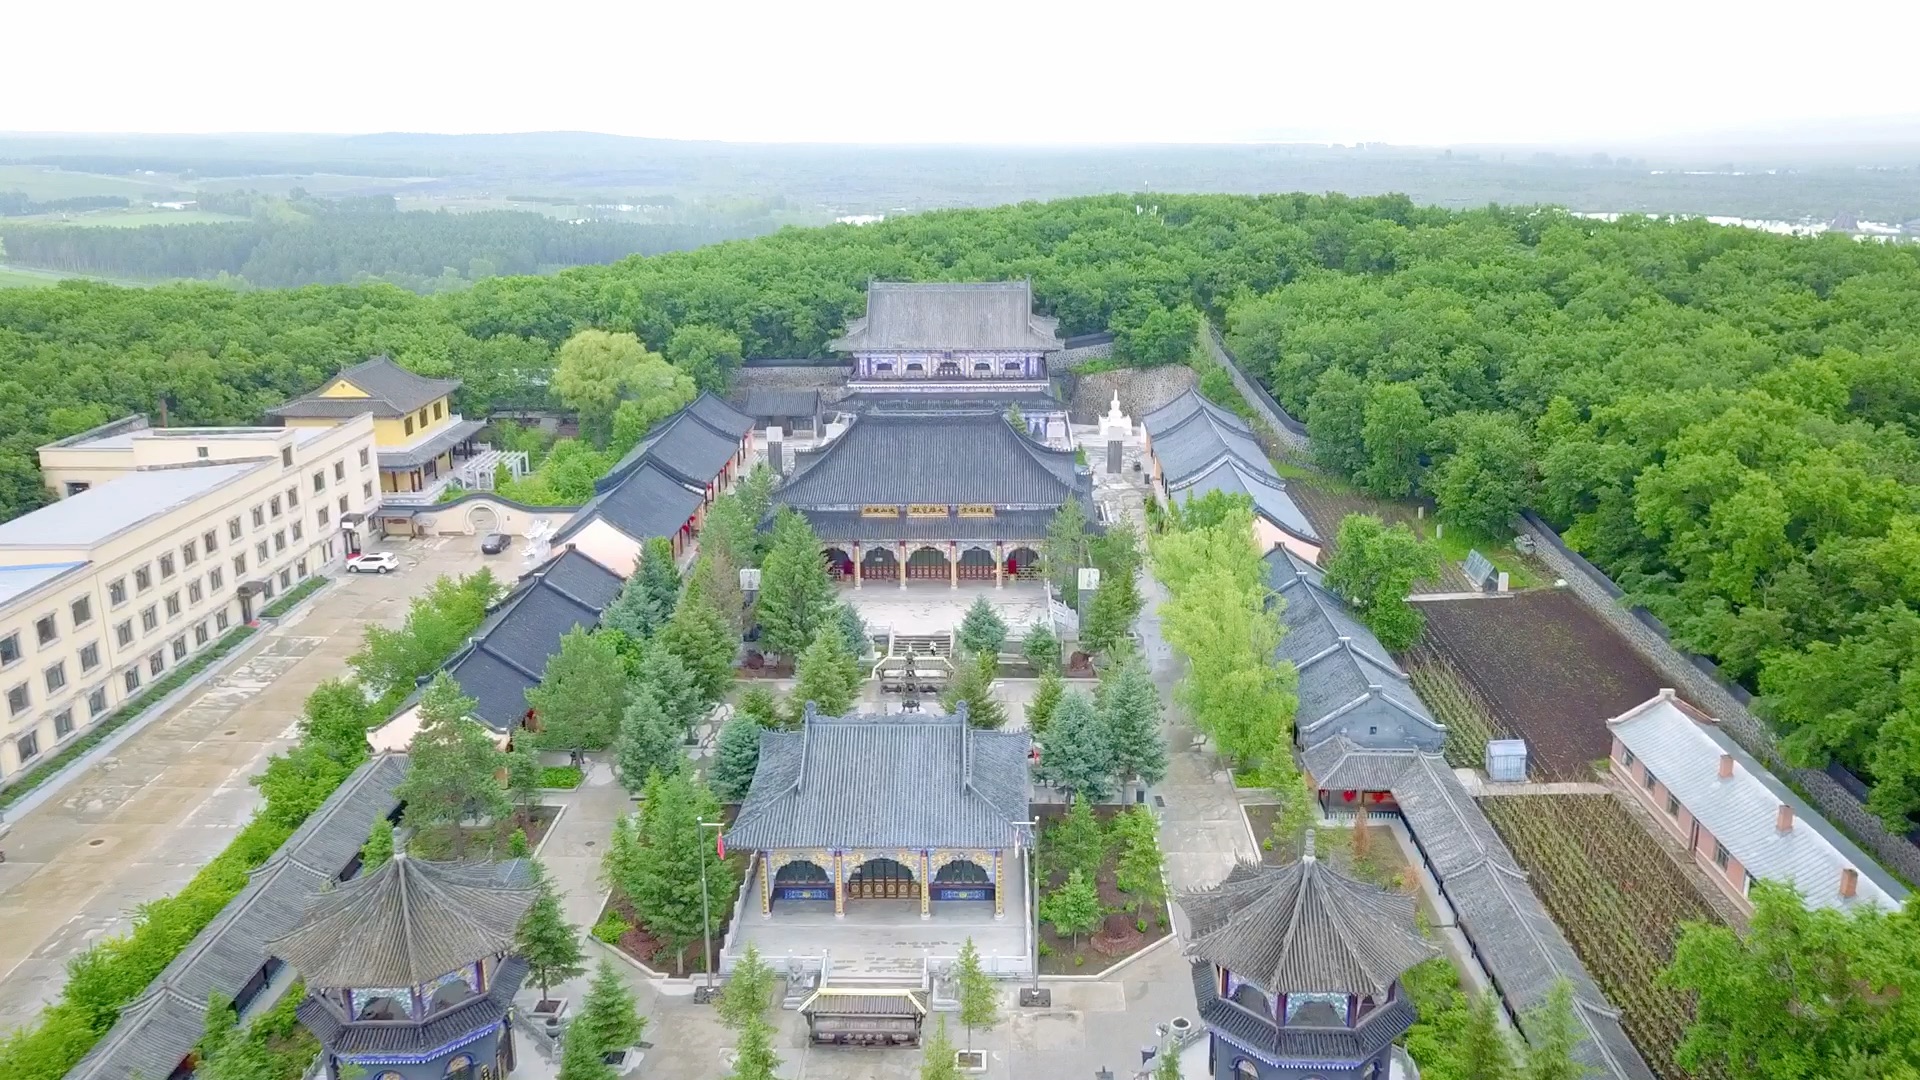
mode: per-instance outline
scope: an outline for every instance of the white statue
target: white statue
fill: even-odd
[[[529,569],[539,566],[549,558],[551,539],[555,531],[550,519],[542,517],[533,520],[529,525],[526,536],[527,544],[524,558]]]
[[[1133,420],[1123,411],[1117,390],[1113,395],[1109,411],[1101,419],[1100,428],[1102,441],[1131,439],[1133,432]]]

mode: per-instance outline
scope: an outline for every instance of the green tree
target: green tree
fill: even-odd
[[[558,652],[548,659],[540,684],[526,692],[527,703],[539,719],[538,742],[543,749],[577,751],[606,749],[619,732],[621,718],[627,704],[627,681],[614,644],[577,626],[563,635]]]
[[[709,509],[701,530],[700,544],[703,554],[723,556],[735,568],[756,567],[760,565],[762,542],[758,532],[759,518],[751,516],[744,497],[746,486],[744,482],[732,491],[716,500]],[[755,471],[762,474],[768,471],[763,465]]]
[[[1043,670],[1032,698],[1027,705],[1026,714],[1027,727],[1034,740],[1044,742],[1065,690],[1064,680],[1056,670]]]
[[[577,928],[567,921],[561,909],[560,898],[543,866],[535,861],[530,863],[535,875],[536,898],[516,929],[514,951],[526,961],[534,983],[540,987],[542,999],[550,999],[552,986],[585,973],[584,956]]]
[[[1077,499],[1068,499],[1052,516],[1039,554],[1048,579],[1060,590],[1062,599],[1070,605],[1078,604],[1078,569],[1091,565],[1091,535],[1085,510]]]
[[[504,762],[507,790],[523,823],[531,819],[532,808],[538,804],[543,783],[543,768],[533,747],[534,735],[530,732],[516,732]]]
[[[197,1048],[201,1060],[195,1074],[219,1080],[271,1080],[275,1075],[274,1063],[263,1039],[255,1038],[247,1026],[238,1022],[231,1002],[215,992],[210,998],[203,1036]]]
[[[763,960],[754,944],[749,943],[728,976],[718,1006],[723,1023],[736,1030],[742,1030],[755,1019],[762,1017],[770,1002],[774,983],[774,972]]]
[[[697,396],[698,390],[693,380],[656,354],[648,353],[631,372],[625,388],[626,399],[620,402],[612,417],[609,450],[614,453],[624,453],[639,443],[646,433],[688,404]]]
[[[1091,801],[1080,799],[1074,801],[1058,824],[1049,828],[1044,838],[1044,850],[1050,871],[1069,873],[1079,871],[1091,878],[1096,876],[1106,856],[1109,838],[1092,810]]]
[[[611,961],[603,956],[598,960],[580,1011],[567,1030],[568,1039],[583,1033],[606,1052],[635,1047],[642,1039],[647,1021],[639,1013],[635,996]]]
[[[1061,660],[1062,647],[1059,640],[1049,625],[1042,623],[1034,623],[1029,626],[1022,643],[1022,652],[1025,659],[1043,679],[1048,672],[1057,673]]]
[[[1086,612],[1080,633],[1080,642],[1088,651],[1111,655],[1130,643],[1129,631],[1145,603],[1131,575],[1103,575]]]
[[[791,698],[796,709],[811,701],[820,715],[840,716],[852,709],[857,699],[861,677],[857,662],[847,651],[845,638],[837,625],[822,625],[799,659],[796,668],[796,682]]]
[[[507,858],[511,859],[526,858],[530,856],[532,851],[532,846],[523,827],[516,827],[509,836],[507,848]]]
[[[679,659],[689,674],[704,708],[721,700],[733,681],[738,637],[722,616],[703,595],[693,595],[677,606],[672,617],[659,633],[655,644]]]
[[[873,644],[867,633],[865,623],[852,603],[842,603],[834,605],[830,622],[838,627],[846,644],[849,654],[857,660],[866,656],[873,648]]]
[[[1422,456],[1429,440],[1430,415],[1418,389],[1410,383],[1378,383],[1371,388],[1365,409],[1362,435],[1367,461],[1355,478],[1370,491],[1383,497],[1396,498],[1409,494],[1419,483]]]
[[[1073,795],[1076,802],[1103,801],[1113,796],[1115,765],[1111,736],[1104,719],[1092,699],[1083,693],[1071,691],[1064,694],[1054,711],[1035,776],[1037,780]]]
[[[1512,1048],[1502,1024],[1497,997],[1492,991],[1472,994],[1465,1027],[1459,1039],[1459,1056],[1464,1076],[1482,1080],[1516,1080]]]
[[[745,603],[739,580],[738,565],[733,554],[725,547],[706,544],[703,533],[702,553],[695,564],[685,600],[691,602],[697,598],[710,605],[723,619],[731,635],[730,644],[736,648],[744,629]]]
[[[737,802],[744,799],[751,785],[759,758],[760,735],[764,729],[752,719],[738,716],[722,726],[711,774],[711,782],[716,795],[724,802]]]
[[[770,544],[762,564],[761,586],[755,607],[766,651],[791,657],[807,647],[828,618],[834,601],[833,587],[828,579],[818,538],[802,516],[784,507],[775,519]]]
[[[955,1056],[955,1048],[948,1033],[945,1014],[936,1015],[936,1023],[926,1039],[923,1048],[923,1058],[919,1076],[921,1080],[961,1080]]]
[[[968,937],[958,953],[955,970],[960,1020],[967,1032],[967,1049],[972,1050],[971,1037],[975,1030],[990,1030],[1000,1021],[999,994],[992,979],[983,969],[978,951],[971,937]]]
[[[616,1075],[611,1067],[604,1062],[604,1056],[609,1050],[597,1043],[587,1031],[575,1036],[569,1028],[568,1036],[563,1042],[561,1063],[558,1073],[558,1080],[615,1080]]]
[[[693,675],[674,653],[664,648],[649,648],[644,650],[629,686],[629,694],[642,685],[653,693],[668,717],[684,735],[705,715],[707,708],[702,694],[695,683]]]
[[[1920,1070],[1920,1052],[1911,1035],[1920,1028],[1920,964],[1913,944],[1920,939],[1920,902],[1910,901],[1896,912],[1865,905],[1849,911],[1809,907],[1788,886],[1761,879],[1750,890],[1755,909],[1746,935],[1719,924],[1689,924],[1682,932],[1662,982],[1692,995],[1695,1011],[1675,1056],[1680,1065],[1690,1070],[1724,1069],[1726,1075],[1768,1080],[1857,1075],[1894,1080]],[[1849,1072],[1857,1057],[1880,1063],[1881,1071]],[[1523,1025],[1532,1043],[1536,1038],[1532,1023]]]
[[[1428,479],[1442,521],[1450,526],[1458,525],[1496,539],[1511,535],[1510,525],[1531,499],[1531,448],[1523,426],[1515,418],[1504,414],[1468,413],[1449,417],[1444,426],[1453,443],[1452,452],[1437,465]]]
[[[1322,373],[1307,403],[1305,421],[1315,457],[1324,468],[1348,479],[1357,478],[1368,462],[1363,432],[1368,398],[1368,386],[1357,376],[1341,368],[1333,367]]]
[[[1070,937],[1076,949],[1080,935],[1091,932],[1099,927],[1104,917],[1097,892],[1091,878],[1084,872],[1076,869],[1070,873],[1064,884],[1046,894],[1039,904],[1039,916],[1052,925],[1056,935]]]
[[[764,1018],[755,1017],[741,1029],[735,1049],[735,1063],[726,1080],[774,1080],[780,1061],[773,1048],[773,1029]]]
[[[370,874],[391,860],[395,853],[395,834],[393,823],[384,816],[375,820],[361,850],[361,874]]]
[[[957,713],[964,704],[969,725],[977,729],[997,730],[1005,725],[1005,708],[992,692],[998,673],[998,662],[995,654],[963,654],[953,657],[954,673],[951,682],[944,688],[941,698],[943,708],[950,713]]]
[[[1008,635],[1008,627],[984,596],[978,596],[964,614],[959,632],[959,644],[966,653],[977,655],[998,654]]]
[[[652,537],[646,541],[635,575],[645,596],[645,610],[653,615],[653,622],[647,627],[645,636],[650,636],[666,624],[674,614],[682,591],[682,582],[670,542],[665,537]]]
[[[1115,324],[1114,354],[1146,367],[1182,362],[1193,349],[1200,317],[1198,312],[1190,303],[1169,308],[1150,302],[1134,312],[1121,312]]]
[[[1164,907],[1166,895],[1163,873],[1164,860],[1158,841],[1158,824],[1144,806],[1135,806],[1118,815],[1113,822],[1112,831],[1119,845],[1115,879],[1117,887],[1134,898],[1137,919],[1146,920],[1152,912]]]
[[[601,614],[601,625],[606,628],[620,631],[636,642],[642,642],[650,638],[670,617],[672,611],[662,606],[657,595],[651,590],[644,570],[646,557],[643,550],[641,567],[624,582],[620,593]]]
[[[1407,599],[1414,581],[1439,575],[1440,559],[1433,546],[1419,539],[1401,522],[1389,527],[1372,515],[1352,514],[1342,520],[1325,575],[1326,585],[1346,599],[1385,647],[1396,652],[1408,648],[1419,638],[1425,620]]]
[[[405,822],[421,833],[437,833],[457,854],[466,851],[467,834],[459,826],[462,821],[479,818],[499,819],[510,811],[510,804],[496,774],[504,768],[505,758],[482,727],[467,718],[475,704],[444,671],[431,682],[419,704],[420,726],[410,746],[408,772],[395,791],[396,799],[406,805]]]
[[[1096,699],[1112,754],[1116,778],[1123,782],[1130,780],[1151,787],[1165,777],[1167,767],[1167,746],[1162,727],[1162,702],[1143,662],[1135,658],[1109,669],[1102,677]]]
[[[689,944],[724,924],[735,884],[734,867],[718,858],[711,829],[701,828],[700,821],[720,821],[719,805],[708,788],[685,769],[651,783],[641,813],[639,844],[621,886],[644,925],[673,952],[676,974],[684,974],[684,949]],[[702,923],[701,867],[704,862],[710,894],[711,923]]]
[[[779,701],[771,690],[762,686],[752,686],[741,693],[736,710],[738,716],[748,719],[761,728],[773,728],[781,725]]]
[[[656,771],[668,773],[680,771],[688,764],[682,744],[685,728],[679,718],[668,715],[650,685],[635,682],[632,687],[630,700],[624,713],[616,746],[616,768],[623,785],[629,792],[638,793],[644,788],[649,775]]]
[[[553,391],[563,404],[577,413],[582,431],[595,445],[604,446],[611,432],[613,416],[646,359],[652,356],[634,334],[588,329],[574,334],[556,352],[552,380]]]
[[[726,330],[707,325],[687,324],[676,329],[666,345],[665,354],[669,361],[693,380],[700,390],[718,394],[725,391],[742,360],[742,343],[738,336]]]
[[[361,685],[382,701],[369,709],[384,718],[399,701],[395,698],[412,692],[417,677],[432,672],[459,648],[484,619],[486,609],[498,593],[498,585],[488,570],[461,578],[440,577],[424,593],[413,600],[402,627],[368,626],[362,647],[347,659]]]
[[[1163,1048],[1156,1060],[1152,1075],[1153,1080],[1183,1080],[1179,1051],[1170,1044]]]
[[[1522,1017],[1521,1026],[1528,1036],[1522,1071],[1524,1080],[1579,1080],[1590,1075],[1590,1070],[1573,1056],[1583,1037],[1574,1011],[1572,986],[1564,980],[1557,981],[1545,1002]]]

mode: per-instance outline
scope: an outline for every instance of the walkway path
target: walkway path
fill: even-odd
[[[266,758],[294,741],[302,703],[315,684],[342,673],[346,656],[359,647],[364,625],[404,618],[408,600],[443,572],[466,572],[479,564],[470,538],[427,541],[401,549],[407,568],[392,575],[348,577],[330,587],[288,622],[260,636],[238,663],[11,826],[0,877],[0,1036],[28,1023],[64,986],[66,961],[99,939],[126,931],[137,906],[179,890],[246,824],[260,801],[249,780],[263,769]]]

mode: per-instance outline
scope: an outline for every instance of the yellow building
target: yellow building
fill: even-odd
[[[403,532],[414,508],[435,504],[446,489],[492,490],[496,470],[504,465],[517,478],[525,469],[525,454],[505,454],[475,444],[474,438],[484,426],[483,420],[467,420],[452,409],[451,396],[461,385],[460,380],[427,378],[403,368],[388,357],[379,356],[345,369],[313,392],[268,410],[288,427],[327,427],[362,414],[372,414],[377,451],[381,508],[392,511]]]
[[[376,500],[373,421],[362,414],[323,428],[150,428],[143,416],[125,418],[40,448],[43,477],[60,501],[0,524],[0,785],[112,714],[114,710],[239,625],[250,622],[276,594],[337,563],[345,551],[343,523],[357,518]]]

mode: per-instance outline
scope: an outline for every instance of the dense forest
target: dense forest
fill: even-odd
[[[1446,515],[1497,526],[1507,510],[1531,504],[1660,614],[1684,640],[1756,687],[1796,755],[1815,765],[1833,756],[1872,779],[1874,806],[1892,822],[1920,806],[1920,451],[1911,425],[1920,405],[1920,250],[1856,243],[1845,238],[1793,239],[1699,223],[1595,222],[1544,209],[1422,209],[1403,197],[1101,197],[914,216],[869,227],[803,230],[543,277],[490,279],[462,292],[423,297],[381,284],[244,292],[190,284],[135,291],[79,282],[0,296],[0,515],[40,502],[33,446],[166,397],[180,422],[240,422],[366,353],[388,352],[423,371],[466,378],[464,409],[544,400],[555,347],[583,326],[631,332],[661,351],[680,328],[702,324],[738,335],[747,355],[815,355],[861,305],[865,280],[1028,276],[1065,333],[1152,324],[1191,309],[1228,326],[1230,342],[1287,406],[1306,415],[1329,465],[1381,492],[1434,494]]]
[[[678,250],[773,231],[774,223],[767,218],[682,224],[643,224],[594,219],[572,222],[523,211],[395,212],[390,196],[337,205],[297,199],[291,212],[272,213],[281,203],[261,205],[253,221],[109,228],[74,225],[0,224],[0,245],[10,263],[55,271],[136,279],[236,277],[258,287],[286,287],[377,279],[419,291],[438,291],[497,275],[527,274]],[[209,211],[248,213],[248,197],[209,195],[200,202]]]

